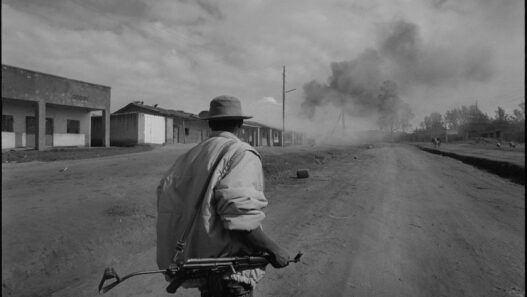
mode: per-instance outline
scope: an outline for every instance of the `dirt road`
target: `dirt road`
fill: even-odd
[[[335,153],[321,162],[304,164],[311,169],[311,178],[299,180],[291,177],[291,171],[269,181],[266,190],[270,203],[264,228],[293,254],[300,249],[305,254],[301,263],[279,270],[269,269],[266,277],[256,290],[257,296],[524,296],[525,288],[525,214],[524,187],[451,159],[427,153],[410,146],[384,145],[365,150],[351,149]],[[122,216],[130,228],[114,234],[126,238],[145,236],[147,243],[141,247],[129,247],[129,252],[121,254],[104,252],[105,258],[122,274],[143,268],[154,268],[154,246],[151,236],[154,219],[147,216]],[[141,277],[125,282],[104,296],[169,296],[164,292],[165,282],[161,276]],[[102,267],[97,275],[80,274],[77,279],[58,291],[50,292],[51,296],[96,296],[95,288],[102,272]],[[116,172],[100,171],[100,186],[120,188]],[[150,169],[146,162],[138,162],[140,167],[131,164],[128,172],[142,168],[146,180]],[[138,199],[132,201],[141,215],[143,209],[152,210]],[[178,296],[199,296],[198,291],[182,289]],[[114,213],[134,211],[114,207]],[[124,199],[127,193],[122,193],[113,199]],[[135,189],[134,182],[128,180],[129,189]],[[115,217],[109,217],[107,223],[115,224]],[[264,152],[264,156],[272,157],[273,152]],[[108,230],[118,228],[118,224],[109,226]],[[126,251],[126,243],[119,251]],[[4,218],[2,228],[4,240]],[[99,221],[94,227],[102,225]]]

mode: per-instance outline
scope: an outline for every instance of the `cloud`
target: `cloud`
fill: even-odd
[[[286,65],[286,89],[298,88],[287,95],[286,113],[291,122],[300,109],[302,98],[301,86],[314,79],[324,84],[332,71],[331,62],[352,62],[368,48],[374,49],[381,58],[379,69],[382,76],[396,77],[401,93],[405,94],[413,109],[421,113],[453,103],[455,98],[489,98],[511,89],[524,89],[524,37],[523,2],[518,0],[500,1],[476,0],[445,1],[345,1],[341,0],[321,1],[314,0],[271,2],[253,0],[240,2],[223,1],[123,0],[102,1],[94,0],[3,0],[2,5],[2,63],[112,86],[112,110],[118,109],[134,98],[166,107],[196,112],[207,108],[210,100],[220,94],[231,94],[240,98],[258,121],[279,125],[282,117],[271,102],[269,109],[253,107],[264,97],[281,98],[282,84],[282,66]]]
[[[261,100],[262,102],[276,105],[280,105],[281,107],[281,104],[277,102],[277,100],[275,98],[271,97],[263,97]]]

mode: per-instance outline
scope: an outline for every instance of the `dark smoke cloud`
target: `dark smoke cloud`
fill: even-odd
[[[347,115],[366,117],[376,115],[378,119],[411,114],[408,104],[404,103],[400,98],[397,90],[404,90],[411,86],[432,86],[463,81],[488,81],[493,75],[492,54],[487,48],[475,48],[462,55],[459,50],[444,50],[428,46],[420,39],[418,26],[403,20],[398,20],[380,26],[379,39],[377,49],[366,49],[354,59],[350,61],[336,62],[331,63],[331,73],[327,83],[312,81],[304,85],[304,100],[302,107],[305,116],[311,118],[315,113],[317,107],[331,104],[345,111]]]
[[[492,62],[492,52],[487,48],[474,46],[465,53],[463,53],[456,49],[440,49],[425,45],[419,36],[419,31],[417,25],[401,20],[383,25],[381,31],[379,45],[379,52],[389,65],[391,77],[397,78],[399,83],[404,85],[408,84],[439,85],[454,81],[466,80],[471,81],[485,82],[489,80],[494,72]]]

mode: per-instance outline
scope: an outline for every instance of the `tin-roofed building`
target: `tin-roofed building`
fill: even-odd
[[[148,105],[141,101],[134,101],[111,114],[111,131],[110,142],[115,145],[156,144],[189,143],[197,143],[207,138],[210,134],[207,122],[200,120],[198,116],[184,111],[160,108],[155,105]],[[100,117],[93,117],[92,122],[92,128],[93,132],[92,142],[98,144],[100,140],[101,121]]]
[[[134,101],[113,113],[116,114],[134,112],[138,112],[165,117],[166,125],[166,143],[197,143],[205,139],[209,136],[209,128],[207,122],[200,120],[197,115],[179,110],[159,108],[156,104],[152,106],[144,104],[144,102]]]
[[[81,81],[6,65],[2,65],[2,149],[21,147],[32,147],[41,150],[47,147],[68,146],[91,146],[91,117],[92,111],[102,111],[103,128],[102,133],[102,142],[103,146],[109,146],[110,129],[109,125],[111,88],[106,86]]]

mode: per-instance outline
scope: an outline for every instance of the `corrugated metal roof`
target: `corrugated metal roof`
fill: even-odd
[[[124,107],[115,112],[116,113],[121,113],[121,111],[127,110],[129,107],[134,106],[140,109],[144,109],[146,111],[153,112],[153,113],[165,116],[173,117],[177,117],[191,119],[200,119],[197,115],[179,110],[166,109],[155,106],[152,106],[144,104],[139,101],[135,101],[130,103]]]

